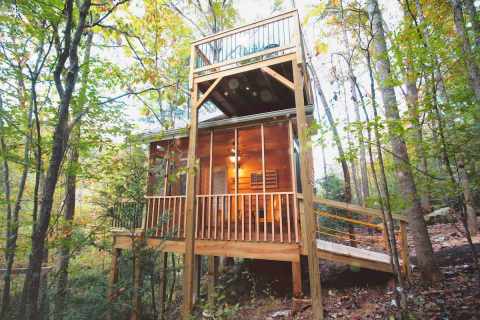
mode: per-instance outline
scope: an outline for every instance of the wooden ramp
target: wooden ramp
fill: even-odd
[[[317,246],[317,255],[320,259],[324,259],[336,262],[347,264],[352,266],[386,272],[393,272],[390,263],[390,256],[386,254],[340,244],[318,239],[316,240]]]

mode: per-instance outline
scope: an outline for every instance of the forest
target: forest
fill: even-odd
[[[480,1],[465,0],[1,0],[0,9],[0,319],[36,320],[135,319],[477,319],[480,314],[480,78]],[[290,113],[265,116],[257,132],[236,128],[222,136],[220,128],[204,134],[209,121],[224,121],[230,114],[215,103],[233,101],[237,83],[231,81],[209,100],[209,95],[222,78],[211,78],[199,97],[192,84],[194,64],[203,59],[197,70],[207,70],[210,58],[218,73],[223,71],[218,48],[202,53],[191,45],[213,35],[276,16],[297,17],[298,9],[297,49],[304,53],[301,68],[286,69],[262,66],[262,75],[285,90],[293,89],[299,79],[304,79],[309,116],[306,129],[301,128],[302,115],[294,125]],[[279,227],[279,241],[303,247],[296,274],[293,260],[270,261],[231,255],[211,257],[189,254],[188,244],[196,227],[193,213],[202,214],[205,206],[213,207],[222,218],[204,240],[224,239],[223,218],[228,219],[228,241],[232,202],[236,202],[234,238],[252,236],[252,224],[243,221],[249,203],[257,243],[271,225],[273,243]],[[360,250],[383,251],[386,266],[368,268],[319,255],[318,241],[341,242]],[[245,57],[256,57],[262,49],[272,53],[264,59],[277,59],[278,44],[255,46],[241,50]],[[215,171],[212,158],[224,143],[222,154],[236,175],[230,180],[230,171]],[[165,141],[197,131],[197,116],[201,127],[197,144],[178,139],[173,142],[179,155]],[[181,252],[161,249],[184,230],[186,244]],[[252,156],[260,166],[244,181],[238,172],[248,170],[247,158]],[[311,179],[294,163],[296,151],[302,165],[313,172]],[[115,235],[122,235],[130,250],[120,250]],[[169,211],[153,221],[147,216],[152,210]],[[257,93],[247,85],[241,93],[252,92],[247,101],[256,101]],[[239,69],[259,62],[253,58],[237,63]],[[276,152],[277,164],[268,155],[285,144],[286,153]],[[159,162],[154,157],[176,159],[175,165]],[[288,36],[282,24],[276,34],[283,40]],[[304,91],[295,92],[296,111]],[[180,229],[174,229],[175,219],[187,221]],[[267,189],[265,184],[279,185],[279,193]],[[214,184],[223,175],[225,190]],[[262,91],[258,94],[265,101],[273,99]],[[249,182],[256,191],[242,191]],[[289,94],[279,91],[279,102]],[[291,177],[281,175],[285,165]],[[208,203],[202,190],[212,195]],[[230,188],[236,197],[230,204]],[[272,118],[278,127],[266,124]],[[163,204],[155,197],[162,192]],[[240,37],[240,47],[248,40]]]

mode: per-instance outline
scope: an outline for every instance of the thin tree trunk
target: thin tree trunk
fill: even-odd
[[[71,139],[70,148],[68,155],[68,166],[66,170],[66,180],[65,184],[66,192],[65,199],[64,222],[63,231],[64,241],[59,250],[59,258],[57,264],[57,270],[58,274],[57,283],[57,287],[55,299],[55,320],[63,319],[65,308],[65,302],[68,295],[68,272],[70,257],[70,244],[72,227],[71,225],[73,221],[75,213],[77,175],[79,163],[79,150],[78,145],[80,141],[80,122],[78,122],[75,128]],[[89,68],[90,54],[93,36],[93,32],[88,32],[86,40],[85,53],[83,61],[83,68],[82,81],[77,104],[72,117],[76,117],[82,110],[86,102],[86,95],[88,79],[90,70]]]
[[[348,72],[348,76],[350,85],[351,99],[354,105],[355,119],[357,122],[361,122],[359,103],[357,96],[356,83],[356,78],[352,67],[351,60],[351,51],[347,31],[344,13],[343,0],[340,1],[341,13],[343,39],[346,50],[347,55],[346,59]],[[359,151],[360,173],[361,180],[360,199],[360,204],[364,206],[366,205],[365,201],[369,196],[369,191],[368,172],[367,168],[365,146],[363,136],[363,131],[358,136]],[[352,169],[353,172],[353,166]]]
[[[472,28],[475,34],[475,44],[476,48],[480,48],[480,22],[478,18],[478,14],[474,4],[474,0],[464,0],[464,3],[470,18],[470,21],[472,25]]]
[[[10,291],[11,273],[15,257],[17,244],[19,224],[19,215],[21,208],[22,202],[27,180],[30,164],[30,149],[32,137],[33,104],[30,104],[27,115],[27,129],[25,135],[22,173],[18,183],[18,188],[13,210],[7,211],[7,231],[5,257],[6,263],[6,271],[4,277],[4,289],[2,297],[2,309],[0,312],[0,316],[4,316],[8,310],[10,302]],[[21,75],[19,81],[21,103],[25,110],[25,87],[23,79]],[[7,152],[6,146],[3,139],[3,144],[2,149]],[[3,166],[5,171],[8,171],[8,167]],[[10,184],[9,179],[7,184]]]
[[[418,263],[423,277],[426,281],[436,281],[442,278],[434,257],[431,243],[423,216],[421,204],[417,194],[416,187],[411,169],[409,165],[409,158],[406,145],[403,138],[400,133],[402,131],[398,106],[394,89],[389,83],[391,75],[391,70],[386,43],[382,19],[377,0],[368,0],[368,11],[373,27],[375,50],[377,57],[376,70],[380,80],[379,86],[381,91],[388,124],[388,126],[393,153],[395,154],[394,161],[400,187],[407,203],[409,224],[415,243]]]
[[[395,291],[402,311],[402,319],[407,310],[407,301],[404,280],[401,273],[398,250],[397,249],[392,211],[390,200],[390,195],[386,176],[382,150],[381,145],[379,128],[377,120],[374,120],[375,142],[382,181],[382,189],[380,186],[377,176],[373,160],[371,144],[369,144],[369,153],[372,172],[379,197],[383,219],[384,231],[386,234],[388,241],[388,247],[390,255],[390,261],[396,277],[397,286]],[[374,119],[378,119],[379,115],[377,109],[374,75],[373,74],[370,52],[366,50],[367,66],[369,74],[372,99],[372,105],[374,113]],[[369,141],[372,140],[370,129],[367,129]],[[368,114],[366,110],[365,104],[363,104],[364,112],[367,119],[368,119]],[[382,193],[385,195],[383,200]]]
[[[470,181],[467,171],[466,171],[463,157],[462,155],[458,162],[459,177],[463,190],[463,195],[465,204],[466,212],[466,218],[467,226],[471,236],[477,235],[478,231],[477,215],[476,214],[477,211],[474,204],[473,197],[471,192]]]
[[[479,114],[480,110],[478,103],[480,101],[480,70],[474,58],[471,48],[469,39],[465,29],[465,23],[461,1],[457,0],[451,0],[452,4],[455,26],[458,36],[462,42],[462,50],[463,58],[469,77],[469,83],[472,90],[476,98],[477,104],[477,108]],[[480,115],[477,115],[476,118],[480,120]]]
[[[344,202],[351,203],[352,198],[351,185],[351,181],[349,169],[339,134],[334,119],[317,75],[312,65],[311,61],[306,65],[310,70],[314,83],[315,88],[317,89],[317,93],[320,98],[321,103],[323,107],[332,132],[333,137],[338,151],[343,174],[344,180]],[[352,246],[356,246],[356,244],[352,225],[349,223],[349,233],[350,243]]]
[[[27,310],[20,310],[19,317],[34,320],[39,319],[38,306],[40,275],[46,238],[50,220],[53,203],[53,199],[65,150],[69,137],[68,116],[71,99],[76,85],[79,68],[78,57],[78,48],[85,28],[86,20],[90,7],[90,0],[84,0],[79,9],[78,21],[74,26],[74,0],[66,0],[64,13],[66,22],[64,33],[63,47],[58,49],[58,58],[54,73],[55,84],[60,98],[57,121],[54,132],[50,158],[44,188],[44,193],[42,199],[42,205],[40,209],[37,226],[32,236],[32,252],[29,263],[29,270],[24,285],[27,293],[25,306]],[[69,59],[69,67],[64,66]],[[67,71],[63,79],[61,75]]]

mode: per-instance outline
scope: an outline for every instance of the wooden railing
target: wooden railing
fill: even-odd
[[[193,56],[193,63],[194,73],[203,72],[213,69],[217,71],[226,65],[238,63],[249,63],[245,60],[256,59],[263,59],[262,56],[271,57],[294,48],[299,44],[299,32],[298,15],[296,9],[267,19],[230,30],[215,34],[202,39],[194,43]]]
[[[197,195],[195,218],[195,238],[205,240],[260,241],[267,242],[296,243],[300,242],[300,226],[296,200],[293,192],[272,192],[266,193],[223,194],[215,195]],[[152,236],[174,239],[183,239],[185,235],[185,196],[147,196],[147,213],[145,221],[145,227],[148,233]]]
[[[328,240],[348,245],[362,248],[374,251],[383,251],[388,253],[388,240],[384,228],[382,211],[375,209],[367,208],[352,204],[320,198],[314,198],[315,212],[321,220],[317,227],[317,237],[327,237]],[[406,217],[394,213],[393,215],[397,248],[399,250],[404,271],[407,275],[409,271],[408,263],[409,257],[407,238],[407,221]],[[328,221],[333,222],[333,226],[329,225]],[[345,226],[342,229],[341,225]]]

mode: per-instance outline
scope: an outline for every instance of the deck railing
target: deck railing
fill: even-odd
[[[205,240],[246,241],[278,242],[283,243],[296,243],[300,241],[300,227],[297,206],[293,192],[271,192],[263,193],[224,194],[212,195],[197,195],[197,199],[195,215],[196,224],[195,231],[195,238]],[[147,196],[146,231],[152,236],[174,239],[183,239],[185,235],[185,196]]]
[[[366,249],[373,251],[379,251],[388,253],[388,240],[384,229],[382,212],[379,210],[367,208],[352,204],[325,199],[315,198],[314,203],[316,206],[315,211],[320,221],[317,226],[317,238],[326,238],[326,240]],[[397,248],[403,263],[403,270],[407,275],[409,272],[409,253],[407,239],[407,220],[404,216],[393,214],[396,242]]]
[[[112,219],[112,227],[118,229],[124,229],[133,230],[142,227],[142,222],[144,206],[144,202],[127,201],[129,202],[119,202],[109,209],[110,210],[109,214],[111,215]]]
[[[213,70],[217,71],[228,65],[239,63],[241,64],[250,63],[250,59],[254,61],[272,57],[280,54],[284,52],[290,51],[298,45],[299,41],[298,15],[296,11],[290,11],[285,13],[271,18],[213,35],[200,40],[194,43],[193,62],[194,73],[203,72],[208,74],[208,70]]]

